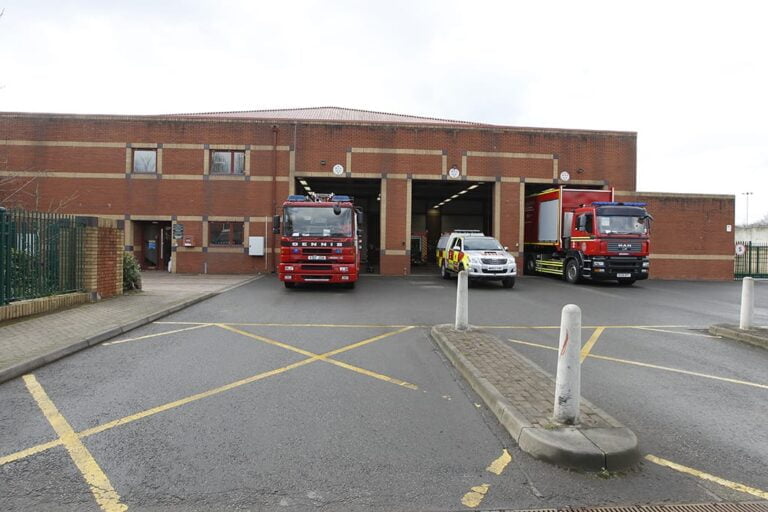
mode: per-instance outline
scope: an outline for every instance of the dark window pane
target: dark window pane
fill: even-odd
[[[209,245],[242,245],[243,241],[243,223],[233,222],[209,222]]]
[[[231,245],[243,245],[243,223],[238,223],[234,222],[230,223],[232,236],[231,237]]]
[[[156,150],[140,150],[138,149],[133,151],[133,173],[156,173]]]

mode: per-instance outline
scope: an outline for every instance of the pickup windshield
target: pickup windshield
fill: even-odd
[[[345,237],[353,237],[352,223],[353,217],[351,208],[342,208],[340,214],[334,214],[333,207],[286,207],[284,213],[283,233],[287,236]]]
[[[647,221],[645,217],[637,216],[597,216],[600,234],[621,234],[642,235],[647,233]]]
[[[504,251],[503,247],[501,246],[499,242],[492,238],[472,238],[468,237],[464,239],[464,251],[481,250],[485,250]]]

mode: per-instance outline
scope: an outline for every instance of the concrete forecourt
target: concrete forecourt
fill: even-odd
[[[709,326],[738,320],[739,283],[647,281],[628,288],[607,283],[574,286],[550,278],[522,277],[511,292],[491,283],[473,285],[469,297],[469,319],[475,333],[482,332],[503,352],[507,347],[537,368],[541,378],[555,373],[561,307],[577,303],[583,312],[582,395],[595,410],[635,433],[638,459],[615,470],[573,471],[537,459],[524,452],[429,335],[435,325],[453,323],[455,283],[435,276],[363,277],[355,291],[317,286],[285,290],[273,276],[266,276],[221,293],[131,331],[0,384],[0,507],[4,510],[172,510],[251,509],[388,510],[535,509],[581,506],[730,502],[748,503],[768,500],[768,435],[764,426],[768,350],[710,334]],[[0,326],[0,339],[25,330],[28,340],[55,335],[38,321],[29,320]],[[768,325],[768,298],[756,284],[755,324]],[[122,304],[125,312],[143,300],[140,293]],[[517,407],[537,407],[537,399],[518,398]],[[65,312],[76,323],[80,307]]]

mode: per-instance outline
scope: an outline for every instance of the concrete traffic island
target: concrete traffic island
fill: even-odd
[[[716,324],[709,327],[709,333],[713,335],[731,339],[743,342],[768,349],[768,329],[759,327],[753,327],[746,329],[741,329],[738,325],[730,324]]]
[[[555,382],[552,376],[494,336],[480,329],[469,327],[465,330],[456,330],[454,325],[435,325],[431,331],[431,337],[492,411],[523,451],[539,459],[564,467],[588,471],[619,470],[636,464],[640,457],[636,435],[605,412],[582,398],[579,406],[578,423],[569,425],[553,421]]]

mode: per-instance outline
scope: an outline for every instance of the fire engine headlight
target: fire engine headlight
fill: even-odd
[[[601,260],[596,260],[594,261],[593,262],[593,267],[603,267],[605,266],[605,262]]]
[[[342,266],[338,269],[342,272],[348,272],[349,270],[350,269],[346,266]]]
[[[642,267],[644,268],[648,268],[650,264],[650,262],[648,261],[643,261],[642,263]]]
[[[294,267],[292,266],[286,266],[284,267],[285,271],[291,272],[294,271]]]

